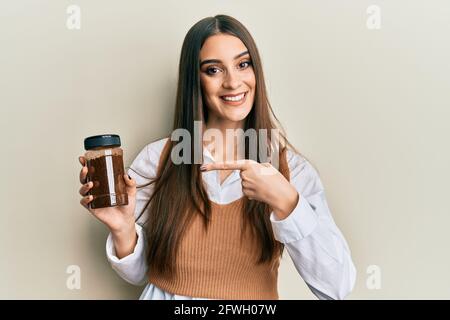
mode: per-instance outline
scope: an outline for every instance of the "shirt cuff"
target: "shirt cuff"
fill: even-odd
[[[294,210],[285,219],[279,220],[273,211],[270,213],[270,218],[275,239],[282,243],[288,243],[302,239],[306,237],[314,230],[318,223],[318,216],[306,199],[299,194],[299,200]]]
[[[135,223],[135,228],[137,235],[137,242],[133,252],[126,256],[120,259],[116,255],[114,245],[111,232],[109,234],[106,243],[106,252],[108,261],[114,266],[118,267],[122,265],[132,265],[136,263],[139,259],[143,259],[141,254],[144,247],[143,238],[143,232],[142,228],[139,224]]]

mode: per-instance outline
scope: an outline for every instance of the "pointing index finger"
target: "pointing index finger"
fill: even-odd
[[[222,170],[245,170],[249,162],[245,159],[241,160],[240,160],[228,162],[220,162],[205,164],[200,167],[201,171]]]

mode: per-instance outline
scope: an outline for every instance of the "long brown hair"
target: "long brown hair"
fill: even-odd
[[[170,158],[172,148],[178,143],[169,139],[166,144],[161,155],[156,177],[138,189],[154,183],[154,189],[151,197],[144,207],[138,218],[148,209],[148,218],[144,223],[148,245],[147,259],[149,270],[174,275],[177,249],[186,228],[195,214],[202,214],[205,227],[207,229],[211,214],[211,205],[203,183],[199,165],[192,162],[175,165]],[[261,130],[267,129],[266,147],[271,146],[271,129],[277,129],[281,131],[279,140],[283,147],[279,149],[280,157],[285,157],[287,146],[298,152],[286,139],[283,128],[274,114],[268,100],[261,60],[255,42],[246,28],[238,20],[226,15],[203,18],[189,30],[184,40],[181,52],[173,129],[185,129],[194,137],[194,121],[208,121],[208,111],[204,102],[199,75],[200,51],[206,39],[211,36],[220,33],[232,35],[240,39],[247,48],[251,58],[256,80],[256,89],[253,106],[245,121],[244,132],[249,129]],[[258,263],[264,263],[282,254],[284,246],[275,240],[270,221],[271,208],[267,204],[244,197],[243,227],[250,226],[253,233],[261,248]],[[287,167],[282,168],[284,162],[280,160],[280,171],[289,181],[289,171]],[[194,144],[198,143],[197,147],[203,148],[202,138],[191,143],[191,155],[194,155]],[[245,141],[245,158],[249,157],[248,141]],[[262,162],[258,151],[258,162]],[[277,120],[278,126],[273,123]],[[270,152],[271,148],[265,148]]]

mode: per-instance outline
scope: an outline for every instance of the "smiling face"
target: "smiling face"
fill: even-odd
[[[208,126],[242,127],[245,119],[250,112],[254,101],[256,81],[251,59],[246,47],[240,39],[234,36],[226,34],[218,34],[210,37],[205,41],[200,52],[200,77],[203,94],[206,105],[208,109]]]

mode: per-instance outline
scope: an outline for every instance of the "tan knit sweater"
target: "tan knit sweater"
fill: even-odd
[[[196,215],[192,223],[185,232],[178,253],[176,267],[176,274],[174,278],[169,278],[149,271],[149,281],[158,287],[173,294],[214,299],[278,299],[277,281],[279,262],[279,256],[269,263],[261,264],[256,263],[260,253],[260,248],[251,233],[250,228],[247,228],[241,241],[242,214],[244,197],[227,204],[220,204],[212,202],[212,212],[210,224],[206,233],[201,215]]]

